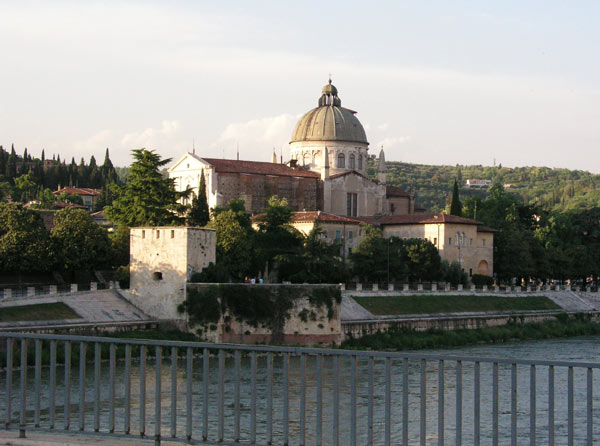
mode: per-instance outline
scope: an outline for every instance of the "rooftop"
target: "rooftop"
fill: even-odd
[[[302,167],[293,168],[283,164],[268,162],[247,161],[209,158],[204,158],[193,155],[198,159],[206,162],[214,167],[216,172],[223,173],[238,173],[263,175],[284,176],[295,177],[320,178],[320,174],[308,170]]]

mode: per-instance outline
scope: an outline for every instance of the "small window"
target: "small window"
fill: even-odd
[[[473,244],[473,240],[471,237],[470,242],[470,246],[474,245]]]
[[[345,155],[340,153],[337,158],[337,167],[340,168],[345,168]]]
[[[349,239],[353,239],[353,231],[349,231]]]
[[[188,170],[190,166],[188,162],[187,166]]]
[[[341,234],[340,231],[336,231],[336,240],[339,240],[341,238]]]
[[[171,230],[171,238],[172,240],[175,236],[175,231],[173,230]]]
[[[437,238],[434,238],[433,240],[433,244],[436,245],[437,245]]]
[[[156,233],[156,238],[159,239],[160,237],[160,230],[157,230]]]
[[[452,239],[450,236],[448,240],[448,245],[451,246],[452,244]]]
[[[362,155],[359,155],[358,160],[358,170],[362,170],[363,168],[363,160]]]
[[[349,158],[349,168],[351,169],[355,169],[355,155],[353,154],[351,154]]]
[[[482,239],[482,246],[485,247],[486,246],[486,242],[485,244],[486,240],[484,239]]]
[[[163,278],[162,272],[154,272],[152,275],[153,280],[158,281],[162,280]]]
[[[146,238],[145,237],[145,230],[142,230],[142,239]]]

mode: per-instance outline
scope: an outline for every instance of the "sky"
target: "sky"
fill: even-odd
[[[234,158],[238,146],[241,159],[269,161],[274,148],[286,157],[292,129],[301,115],[315,106],[330,72],[344,106],[357,111],[368,137],[371,153],[377,154],[383,145],[387,160],[427,164],[466,164],[562,167],[600,172],[600,1],[330,1],[284,1],[70,2],[0,1],[0,145],[39,155],[44,148],[47,157],[57,153],[64,159],[95,156],[100,163],[108,146],[114,165],[125,166],[131,162],[131,149],[143,147],[155,150],[163,157],[176,159],[193,148],[200,156]]]

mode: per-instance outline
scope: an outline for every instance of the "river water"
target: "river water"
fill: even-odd
[[[600,362],[600,337],[577,338],[487,345],[451,349],[420,351],[416,353],[485,357]],[[462,444],[471,445],[474,440],[474,362],[463,361],[462,366]],[[426,361],[426,395],[427,445],[438,445],[438,361]],[[421,362],[410,361],[408,375],[409,389],[408,420],[409,444],[420,444],[420,428]],[[340,365],[339,445],[350,444],[351,394],[351,358],[343,358]],[[530,402],[530,367],[518,366],[517,430],[518,444],[529,444]],[[456,445],[456,361],[445,361],[445,445]],[[481,444],[491,444],[492,422],[492,364],[480,363]],[[500,364],[499,369],[499,422],[500,444],[509,444],[511,423],[511,366]],[[555,367],[555,428],[557,445],[567,444],[567,367]],[[400,444],[402,437],[402,415],[403,381],[401,360],[392,362],[391,389],[391,438],[393,444]],[[384,444],[385,398],[385,362],[376,360],[373,373],[374,391],[374,444]],[[289,427],[290,445],[298,444],[300,408],[300,360],[292,356],[289,371]],[[368,361],[359,359],[357,371],[357,429],[358,444],[366,444],[368,427]],[[574,369],[575,444],[584,444],[586,436],[587,369]],[[538,444],[548,444],[548,368],[539,366],[536,375],[537,428],[535,434]],[[334,376],[331,358],[325,358],[323,365],[323,444],[332,444]],[[306,364],[306,444],[315,444],[316,418],[316,359],[308,358]],[[266,443],[267,376],[265,356],[257,358],[257,443]],[[273,444],[282,444],[283,396],[282,358],[276,357],[274,361],[273,390]],[[234,358],[228,357],[225,363],[224,382],[225,408],[224,434],[226,442],[234,439]],[[192,402],[193,406],[193,437],[202,438],[203,382],[202,357],[194,357]],[[241,358],[241,437],[248,440],[250,431],[251,377],[249,358]],[[216,357],[211,357],[209,378],[209,438],[217,440],[218,422],[218,373]],[[162,435],[170,436],[171,404],[171,375],[170,362],[165,354],[162,366]],[[185,437],[186,363],[182,356],[177,366],[177,435]],[[154,359],[149,354],[146,365],[146,434],[153,435],[155,370]],[[139,433],[139,362],[134,360],[131,369],[131,433]],[[124,419],[124,363],[119,359],[116,368],[116,432],[122,432]],[[101,383],[101,430],[107,430],[109,425],[108,378],[108,363],[103,361]],[[94,374],[93,365],[88,364],[86,380],[86,430],[93,430]],[[57,368],[56,427],[61,429],[64,424],[64,369],[60,364]],[[71,429],[78,429],[79,397],[78,368],[73,366],[71,376]],[[41,425],[49,426],[49,369],[45,363],[42,373]],[[595,444],[600,444],[600,378],[595,370],[593,383],[594,423]],[[13,376],[13,421],[18,421],[18,394],[19,374],[16,370]],[[6,418],[6,373],[2,373],[0,387],[0,417]],[[34,412],[33,368],[29,372],[28,418],[32,421]]]

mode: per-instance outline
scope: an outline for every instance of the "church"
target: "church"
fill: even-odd
[[[268,198],[275,195],[286,200],[295,213],[291,223],[304,233],[317,224],[321,226],[327,239],[340,241],[345,258],[359,244],[362,235],[361,222],[379,226],[384,235],[405,238],[423,238],[429,240],[437,247],[442,259],[459,262],[465,272],[493,275],[493,229],[485,227],[478,221],[441,214],[423,214],[424,209],[415,204],[415,195],[387,183],[385,155],[382,148],[377,161],[377,179],[368,178],[369,144],[366,133],[354,110],[343,107],[337,88],[329,81],[322,89],[316,107],[305,113],[296,124],[290,139],[290,160],[284,163],[273,153],[271,162],[221,159],[202,157],[194,152],[185,154],[168,169],[168,176],[174,180],[177,190],[192,189],[196,194],[202,174],[205,178],[209,208],[226,205],[233,199],[243,199],[248,213],[256,215],[265,211]]]
[[[224,206],[232,199],[244,199],[247,212],[255,214],[265,211],[267,199],[274,195],[285,197],[294,211],[319,211],[352,217],[413,214],[415,210],[414,196],[397,187],[387,185],[385,159],[383,148],[379,155],[377,180],[367,177],[369,143],[364,129],[353,110],[342,107],[337,89],[330,81],[323,88],[316,107],[304,114],[294,128],[290,143],[291,160],[284,164],[278,161],[275,152],[271,162],[244,161],[206,158],[193,153],[185,153],[168,171],[169,177],[174,178],[178,190],[184,190],[188,187],[197,192],[201,173],[206,177],[209,207]]]

